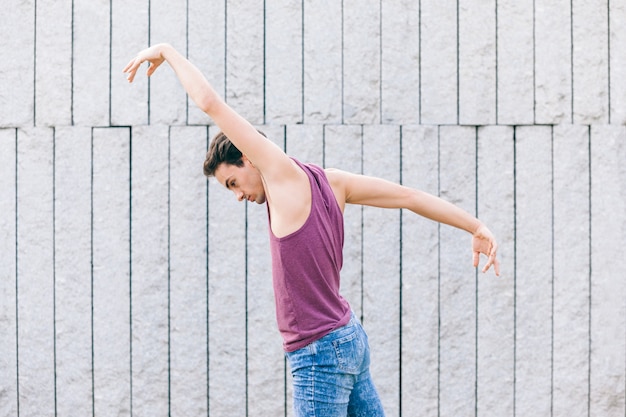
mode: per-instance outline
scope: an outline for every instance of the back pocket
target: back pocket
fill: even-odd
[[[365,347],[362,340],[358,336],[357,332],[354,332],[332,342],[337,358],[339,368],[350,373],[359,373],[364,357]]]

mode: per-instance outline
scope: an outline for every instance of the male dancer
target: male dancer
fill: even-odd
[[[462,229],[472,234],[473,262],[476,268],[481,253],[488,256],[483,272],[493,266],[499,276],[499,263],[496,257],[497,245],[494,237],[485,225],[465,211],[435,196],[381,179],[303,163],[290,157],[226,104],[195,66],[168,44],[158,44],[142,51],[123,69],[131,83],[140,65],[147,60],[150,64],[146,75],[150,76],[165,60],[172,67],[187,93],[204,112],[209,115],[221,130],[212,142],[204,164],[205,175],[214,177],[228,189],[234,192],[237,199],[267,205],[277,321],[293,377],[294,408],[297,416],[384,416],[383,409],[369,372],[369,348],[366,334],[344,298],[339,293],[344,232],[343,213],[346,203],[388,208],[404,208],[424,217]]]

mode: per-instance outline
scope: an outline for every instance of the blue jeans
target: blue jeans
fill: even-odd
[[[366,334],[357,318],[353,315],[348,324],[332,332],[320,339],[296,351],[286,353],[293,378],[294,409],[296,417],[365,417],[377,417],[385,415],[377,392],[372,381],[369,370],[370,361],[368,339]]]

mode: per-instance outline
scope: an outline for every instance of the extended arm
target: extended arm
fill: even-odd
[[[472,234],[473,265],[478,266],[479,258],[481,253],[487,256],[488,260],[482,271],[486,272],[493,264],[496,275],[499,275],[499,262],[497,258],[497,243],[494,236],[485,225],[476,218],[464,210],[436,196],[378,178],[352,174],[341,170],[328,169],[326,171],[338,201],[342,203],[358,204],[386,208],[404,208],[429,219],[464,230]]]
[[[290,171],[293,169],[290,160],[279,147],[263,136],[246,120],[225,103],[202,74],[199,69],[168,44],[157,44],[140,52],[137,56],[128,63],[123,72],[127,73],[128,82],[132,82],[141,64],[147,61],[151,64],[146,73],[150,77],[163,62],[167,62],[174,71],[185,90],[189,96],[201,110],[211,117],[218,126],[241,152],[263,173],[264,177],[278,177],[286,175],[284,170]]]

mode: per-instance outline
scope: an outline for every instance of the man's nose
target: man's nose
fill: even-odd
[[[238,201],[242,201],[244,197],[244,193],[241,191],[235,191],[236,197]]]

